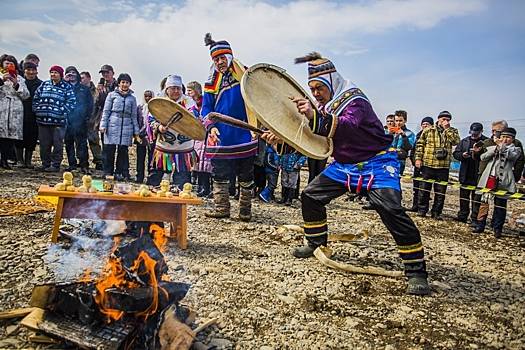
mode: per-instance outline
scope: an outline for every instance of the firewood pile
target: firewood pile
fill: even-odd
[[[181,303],[190,288],[189,284],[168,280],[168,268],[162,252],[167,239],[163,228],[158,225],[149,223],[128,223],[123,234],[111,236],[113,242],[103,267],[100,271],[85,270],[82,276],[73,281],[55,283],[34,286],[28,308],[13,310],[0,313],[0,319],[24,317],[20,324],[36,332],[29,339],[39,343],[62,343],[66,346],[73,346],[85,349],[189,349],[197,333],[205,327],[211,324],[213,320],[206,322],[194,331],[190,326],[195,323],[196,313]],[[62,233],[68,244],[77,239],[75,234]],[[83,233],[89,232],[93,235],[93,227]]]

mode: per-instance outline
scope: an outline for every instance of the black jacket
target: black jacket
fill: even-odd
[[[453,157],[461,163],[459,173],[459,181],[461,184],[472,185],[476,185],[477,183],[479,167],[479,157],[473,157],[472,147],[475,143],[479,141],[483,141],[487,139],[487,137],[481,134],[481,138],[477,140],[472,140],[470,136],[463,139],[460,142],[456,147],[453,153]],[[462,156],[464,152],[468,152],[471,157],[465,158]]]

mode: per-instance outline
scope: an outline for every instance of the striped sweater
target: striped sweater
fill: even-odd
[[[62,80],[55,85],[50,79],[42,83],[35,93],[33,100],[33,111],[35,112],[37,123],[41,125],[58,126],[66,126],[69,113],[75,108],[76,104],[75,94],[71,85],[67,82]]]

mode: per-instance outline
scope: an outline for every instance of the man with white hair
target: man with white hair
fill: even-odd
[[[191,169],[196,161],[196,155],[194,149],[194,140],[178,133],[174,130],[159,123],[154,117],[150,115],[149,120],[152,131],[156,134],[156,142],[151,164],[151,169],[147,181],[147,185],[157,186],[159,185],[165,173],[173,173],[172,184],[182,189],[184,184],[191,181]],[[184,95],[182,89],[183,85],[181,76],[175,75],[171,75],[167,77],[165,86],[163,91],[166,97],[174,101],[190,111],[197,116],[196,106],[194,101],[188,96]]]

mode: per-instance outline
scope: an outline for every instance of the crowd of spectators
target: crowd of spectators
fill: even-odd
[[[0,167],[4,169],[21,168],[34,168],[41,172],[78,171],[84,174],[111,176],[120,181],[132,181],[157,186],[165,176],[171,174],[173,184],[180,187],[186,182],[194,182],[200,197],[212,196],[212,168],[209,160],[204,155],[205,142],[185,142],[175,145],[169,142],[169,131],[154,120],[148,110],[148,101],[157,96],[163,96],[180,103],[193,112],[196,118],[202,119],[202,85],[195,80],[183,85],[181,76],[171,75],[162,79],[160,92],[145,90],[140,104],[134,95],[130,73],[121,73],[116,78],[113,66],[106,64],[99,69],[100,79],[96,85],[88,71],[80,71],[74,66],[50,66],[43,81],[38,77],[39,57],[30,53],[20,62],[13,56],[4,53],[0,58]],[[396,151],[400,166],[399,175],[404,175],[409,161],[413,170],[413,191],[412,206],[406,209],[424,217],[430,212],[431,219],[441,220],[449,181],[450,164],[453,159],[459,162],[459,209],[456,220],[463,223],[471,222],[473,233],[482,233],[486,228],[490,202],[494,201],[491,225],[496,238],[500,238],[506,215],[507,199],[503,196],[494,195],[494,191],[517,192],[516,184],[522,177],[525,161],[522,143],[516,137],[516,131],[503,120],[493,121],[490,136],[483,135],[484,127],[479,121],[471,124],[468,137],[461,139],[457,128],[453,127],[452,114],[447,111],[440,112],[435,123],[432,117],[423,118],[417,133],[407,128],[408,113],[402,109],[386,116],[385,133],[392,135],[391,148]],[[256,187],[253,195],[265,202],[275,201],[289,206],[298,196],[300,185],[300,169],[307,164],[309,173],[308,183],[326,167],[327,161],[307,158],[288,146],[273,147],[260,140],[254,170]],[[136,147],[135,178],[131,177],[129,147]],[[32,157],[38,143],[41,163],[35,168]],[[230,195],[238,196],[234,174],[230,179]],[[188,147],[192,149],[177,150],[178,157],[171,156],[170,147]],[[277,201],[274,194],[281,176],[281,198]],[[67,166],[63,167],[64,145],[67,157]],[[430,201],[432,190],[434,194],[432,207]]]

